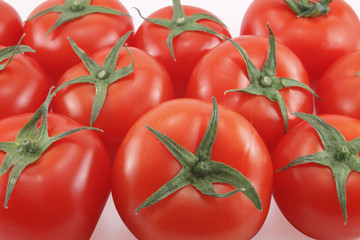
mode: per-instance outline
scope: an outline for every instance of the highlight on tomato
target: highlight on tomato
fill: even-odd
[[[132,32],[130,31],[119,39],[112,48],[106,48],[97,52],[90,57],[79,47],[75,41],[70,38],[70,42],[74,50],[83,63],[74,66],[64,73],[56,86],[56,96],[53,101],[52,106],[54,112],[68,116],[84,125],[94,126],[103,130],[99,135],[104,142],[112,160],[123,138],[130,127],[138,118],[155,106],[174,97],[174,91],[171,79],[168,73],[161,63],[145,52],[139,49],[132,47],[123,46]]]
[[[330,114],[317,115],[294,113],[304,120],[281,139],[272,156],[275,171],[273,196],[279,208],[288,221],[301,232],[314,239],[359,239],[360,209],[359,203],[360,199],[360,192],[359,188],[360,180],[360,160],[359,156],[360,148],[360,120],[346,116]]]
[[[267,36],[267,31],[266,24],[269,23],[277,37],[277,41],[289,47],[300,59],[304,65],[309,76],[311,87],[315,90],[318,82],[324,71],[336,60],[346,54],[360,48],[360,22],[356,13],[346,1],[342,0],[318,0],[314,1],[306,0],[256,0],[251,3],[246,11],[241,24],[240,35],[246,35]]]
[[[217,98],[219,104],[229,107],[242,115],[251,122],[266,144],[271,154],[277,143],[284,134],[301,120],[291,113],[298,111],[309,113],[313,113],[313,97],[315,93],[310,87],[307,72],[298,57],[288,48],[284,45],[276,42],[275,37],[269,25],[268,26],[269,38],[254,36],[242,36],[232,39],[220,45],[212,50],[201,59],[196,66],[189,80],[187,88],[186,97],[210,101],[213,96]]]
[[[26,35],[24,39],[24,44],[28,45],[36,50],[36,54],[30,55],[37,60],[49,77],[51,85],[55,85],[60,77],[67,69],[80,62],[79,59],[73,51],[68,39],[69,36],[85,50],[88,54],[92,54],[104,48],[112,46],[119,38],[129,31],[134,30],[134,24],[127,10],[119,0],[109,0],[105,1],[99,0],[46,0],[34,9],[30,14],[24,25],[24,31]],[[133,36],[129,36],[129,43],[130,43]]]
[[[0,120],[0,199],[4,207],[0,208],[0,239],[58,240],[69,239],[73,240],[84,239],[90,239],[110,193],[110,162],[105,148],[101,140],[94,132],[94,128],[86,127],[63,115],[48,113],[49,106],[54,94],[51,89],[44,103],[33,113],[26,113],[12,116]]]
[[[224,41],[223,35],[230,37],[230,33],[223,22],[213,14],[203,9],[193,6],[181,4],[180,0],[173,0],[173,5],[162,8],[156,11],[146,18],[141,16],[144,20],[135,33],[134,42],[134,46],[147,52],[160,61],[165,67],[173,80],[176,97],[184,97],[187,82],[195,65],[205,53],[219,44]]]
[[[262,226],[268,213],[271,197],[273,172],[271,159],[263,141],[251,124],[239,114],[228,108],[218,105],[215,99],[212,104],[199,100],[182,98],[168,101],[161,104],[148,112],[131,127],[120,147],[115,159],[112,171],[112,195],[117,210],[124,223],[137,239],[251,239]]]

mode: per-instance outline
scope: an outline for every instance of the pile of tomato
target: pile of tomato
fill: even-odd
[[[354,10],[343,0],[253,0],[243,18],[239,36],[232,36],[223,22],[211,12],[173,0],[171,5],[144,16],[137,10],[143,22],[136,30],[132,18],[120,0],[46,0],[33,10],[24,24],[17,11],[6,2],[0,0],[0,103],[0,201],[4,203],[0,210],[0,239],[90,239],[111,192],[119,216],[137,239],[250,239],[258,233],[267,218],[272,197],[287,220],[302,233],[314,239],[360,239],[360,233],[360,76],[360,21]]]

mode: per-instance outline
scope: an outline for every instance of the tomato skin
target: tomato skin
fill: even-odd
[[[334,0],[329,4],[330,12],[326,15],[313,18],[305,18],[297,17],[286,4],[283,0],[254,0],[246,11],[241,26],[240,35],[247,35],[267,36],[268,32],[266,24],[269,23],[278,41],[289,47],[302,61],[309,75],[312,87],[316,89],[317,83],[325,69],[340,57],[360,47],[360,22],[354,10],[343,0]]]
[[[30,46],[37,51],[35,54],[29,54],[37,60],[44,69],[49,77],[52,85],[55,85],[59,78],[67,69],[80,62],[80,60],[73,50],[69,42],[68,37],[72,38],[86,53],[91,54],[104,48],[114,45],[119,38],[129,31],[134,29],[132,18],[125,16],[119,16],[95,13],[75,19],[64,24],[46,35],[45,34],[54,24],[59,17],[59,13],[52,12],[29,21],[25,22],[24,27],[24,31],[26,34],[22,43]],[[129,14],[122,3],[117,0],[110,0],[106,1],[98,0],[92,0],[90,5],[97,5],[112,8]],[[29,18],[43,10],[55,5],[64,4],[66,0],[48,0],[41,4],[31,12]],[[127,39],[130,44],[133,34]]]
[[[359,96],[360,82],[358,76],[355,76],[360,69],[360,51],[355,51],[342,57],[336,61],[325,71],[320,80],[317,90],[316,90],[322,101],[315,101],[316,113],[323,114],[327,113],[344,115],[360,119],[360,94]]]
[[[216,198],[207,196],[201,193],[192,186],[187,186],[174,193],[161,201],[135,214],[135,209],[148,197],[177,174],[181,167],[179,163],[159,141],[145,128],[144,123],[167,135],[182,146],[191,152],[195,151],[206,130],[211,112],[211,104],[195,99],[177,99],[163,103],[150,111],[135,123],[126,136],[119,149],[112,170],[112,193],[116,208],[124,222],[137,239],[249,239],[254,236],[261,227],[268,213],[271,195],[273,174],[271,161],[266,147],[256,131],[247,120],[231,110],[219,105],[219,126],[214,146],[212,152],[212,160],[222,162],[238,170],[252,183],[259,195],[263,205],[263,212],[258,211],[251,201],[242,194],[236,194],[227,198]],[[215,184],[216,192],[228,192],[234,188],[224,184]]]
[[[128,48],[133,56],[135,65],[134,70],[130,75],[113,83],[109,86],[104,105],[98,117],[93,126],[104,130],[99,135],[104,142],[112,160],[125,134],[132,124],[143,114],[157,105],[174,97],[174,92],[172,83],[169,75],[162,65],[155,59],[140,49],[130,47]],[[90,121],[92,105],[95,94],[95,88],[93,84],[75,84],[60,90],[54,98],[52,103],[53,111],[68,116],[77,121],[85,125],[89,125]],[[89,75],[89,73],[82,63],[69,69],[59,80],[57,87],[66,82],[80,76]],[[131,58],[126,50],[122,48],[119,55],[116,69],[122,68],[131,64]],[[111,49],[107,48],[100,51],[90,57],[101,66],[103,64]]]
[[[0,208],[0,238],[5,240],[14,239],[60,239],[89,239],[95,227],[104,207],[110,192],[110,163],[104,145],[94,132],[88,130],[78,132],[60,140],[49,147],[39,160],[26,168],[22,173],[9,200],[8,209]],[[17,134],[31,117],[32,113],[13,116],[0,121],[0,141],[14,141]],[[49,113],[48,117],[49,131],[50,136],[78,127],[83,126],[69,118],[56,114]],[[5,193],[9,172],[0,177],[0,197],[2,204],[5,198]],[[6,154],[0,151],[1,162]]]
[[[344,217],[342,213],[337,195],[333,174],[329,168],[314,163],[310,163],[296,166],[280,172],[275,172],[273,196],[279,208],[290,223],[300,231],[305,234],[315,239],[359,239],[360,235],[358,229],[360,222],[360,207],[358,203],[360,198],[360,191],[358,187],[360,183],[360,174],[355,172],[351,172],[347,180],[347,212],[348,216],[346,225],[344,225]],[[325,150],[324,149],[316,131],[309,124],[302,122],[281,139],[272,157],[275,171],[280,169],[293,160],[298,157]],[[340,115],[322,114],[320,117],[340,131],[347,141],[360,136],[360,120]]]
[[[246,93],[236,92],[224,94],[226,90],[246,88],[250,83],[245,63],[241,55],[233,45],[228,41],[215,48],[203,57],[196,66],[189,80],[187,88],[186,97],[201,99],[210,102],[212,97],[216,97],[218,103],[229,107],[242,115],[252,123],[263,139],[271,154],[277,142],[284,134],[284,121],[277,103],[271,101],[264,96],[251,95]],[[301,120],[290,113],[297,112],[313,113],[313,98],[311,93],[299,88],[292,87],[279,90],[287,107],[288,117],[288,130],[293,127]],[[277,43],[277,69],[276,76],[294,79],[309,85],[308,76],[302,64],[295,54],[284,45]],[[268,39],[262,37],[252,36],[241,36],[233,39],[237,43],[243,47],[256,67],[260,70],[264,63],[267,55],[268,43]]]
[[[184,32],[173,39],[173,47],[176,60],[175,62],[167,45],[166,40],[170,32],[170,30],[161,26],[144,21],[137,30],[134,39],[134,46],[138,48],[142,49],[150,54],[160,61],[165,67],[173,80],[176,97],[184,97],[187,82],[195,65],[205,53],[222,42],[220,38],[210,34],[202,32]],[[230,37],[230,34],[226,27],[212,21],[203,19],[198,21],[197,23],[204,25],[213,29],[219,33]],[[147,17],[152,18],[172,19],[173,11],[172,5],[160,9]],[[203,9],[194,6],[182,5],[186,16],[200,13],[213,14]]]
[[[0,45],[9,46],[16,45],[20,39],[23,33],[23,24],[20,16],[16,9],[9,4],[2,0],[0,2]]]
[[[0,119],[3,118],[18,114],[31,112],[35,112],[45,99],[49,91],[50,86],[46,75],[38,63],[33,59],[23,54],[18,54],[13,57],[12,61],[8,64],[4,70],[0,71],[0,100],[1,104]],[[5,62],[1,63],[5,65]]]

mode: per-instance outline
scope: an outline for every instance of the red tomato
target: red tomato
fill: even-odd
[[[216,138],[212,149],[211,160],[224,163],[239,171],[252,183],[260,198],[264,209],[260,212],[251,201],[242,193],[237,193],[229,197],[221,198],[212,197],[204,194],[191,185],[185,186],[157,203],[141,210],[136,215],[134,210],[152,194],[168,181],[178,174],[181,167],[180,163],[155,136],[144,126],[145,124],[168,136],[191,153],[195,153],[206,131],[211,113],[211,104],[196,99],[177,99],[163,103],[146,114],[132,126],[121,145],[117,154],[112,170],[112,192],[115,205],[122,219],[127,226],[137,239],[211,239],[249,239],[255,235],[263,224],[268,212],[271,197],[273,172],[271,160],[265,145],[256,131],[248,121],[232,110],[219,105],[219,118]],[[234,190],[232,186],[222,183],[218,183],[213,185],[216,192],[224,193]]]
[[[174,95],[172,83],[168,73],[160,63],[152,57],[143,51],[132,47],[128,47],[134,60],[134,71],[129,75],[109,85],[104,104],[93,126],[104,130],[99,134],[103,140],[107,148],[112,159],[116,152],[119,145],[128,129],[139,117],[152,108],[162,102],[172,99]],[[93,84],[74,84],[59,91],[53,101],[53,112],[60,113],[66,115],[85,125],[90,125],[91,112],[95,94],[95,88]],[[85,66],[81,63],[69,69],[59,80],[57,87],[64,83],[81,76],[88,76],[89,73]],[[128,52],[123,47],[119,54],[116,65],[116,70],[120,69],[127,66],[131,63],[131,58]],[[111,49],[107,48],[98,52],[91,57],[94,61],[101,65],[103,64]]]
[[[8,203],[8,209],[0,207],[0,238],[6,240],[12,239],[45,240],[52,239],[57,240],[71,239],[75,240],[84,239],[89,239],[97,223],[109,195],[110,186],[109,185],[110,165],[104,144],[95,133],[87,130],[75,133],[52,144],[38,160],[25,168],[17,182]],[[14,141],[19,131],[29,120],[32,114],[22,114],[0,120],[0,141]],[[52,136],[82,126],[69,118],[56,114],[49,114],[48,119],[49,135]],[[6,187],[8,182],[9,173],[5,173],[0,179],[0,199],[2,203],[5,198]],[[0,156],[1,162],[3,162],[5,153],[1,151]]]
[[[346,197],[347,221],[345,225],[344,218],[339,202],[333,173],[329,167],[314,163],[307,163],[288,168],[288,169],[275,173],[273,194],[277,204],[281,211],[290,223],[300,231],[305,234],[315,239],[359,239],[360,209],[359,203],[360,199],[360,176],[359,172],[352,171],[347,178],[346,183]],[[272,157],[275,171],[279,170],[298,157],[319,153],[324,151],[324,146],[314,128],[307,123],[302,122],[282,138],[277,147]],[[319,115],[324,121],[337,129],[345,138],[348,142],[360,136],[360,120],[340,115]],[[357,152],[355,157],[357,158],[360,148],[356,148]],[[358,164],[359,160],[355,160],[358,161],[350,164]]]
[[[218,100],[219,104],[226,105],[242,115],[253,124],[268,147],[270,154],[278,142],[285,132],[284,119],[281,113],[278,103],[271,101],[263,95],[255,95],[242,92],[229,92],[224,95],[225,91],[235,89],[242,89],[249,86],[250,82],[243,57],[231,42],[228,41],[215,48],[202,58],[195,68],[188,84],[186,95],[187,97],[200,99],[210,101],[213,96]],[[276,59],[277,62],[276,75],[278,77],[294,79],[309,86],[308,76],[302,64],[295,54],[285,46],[277,43],[276,48]],[[290,87],[279,90],[287,109],[288,125],[288,130],[297,124],[300,120],[290,113],[297,111],[311,113],[313,110],[313,97],[310,92],[298,87]],[[262,37],[252,36],[241,36],[234,39],[247,53],[251,60],[258,69],[261,69],[267,57],[268,45],[268,39]]]
[[[195,65],[203,55],[223,41],[218,37],[208,33],[196,31],[186,31],[173,38],[173,46],[175,61],[170,51],[166,40],[171,31],[171,30],[162,26],[154,24],[145,20],[138,28],[134,38],[134,46],[144,50],[160,61],[165,67],[172,77],[174,84],[176,97],[183,97],[186,89],[187,82]],[[230,34],[226,27],[213,21],[207,19],[203,19],[196,22],[196,23],[207,26],[219,33],[230,37]],[[167,6],[151,14],[148,18],[172,19],[173,15],[173,6]],[[189,16],[201,13],[213,15],[209,12],[198,7],[183,5],[183,10],[186,16]]]
[[[42,104],[45,99],[50,87],[47,77],[40,65],[33,59],[23,54],[16,54],[12,59],[12,60],[0,73],[0,99],[1,105],[0,118],[6,117],[22,113],[33,112]],[[7,59],[0,63],[4,64],[10,59]],[[5,48],[0,46],[1,50]]]
[[[23,24],[20,16],[18,12],[12,6],[5,2],[1,0],[0,3],[0,45],[8,46],[15,45],[17,44],[21,37],[23,33]]]
[[[360,96],[359,92],[360,88],[360,79],[357,74],[360,70],[360,51],[356,51],[348,54],[339,59],[328,68],[322,76],[318,84],[317,93],[323,101],[316,101],[315,105],[317,113],[330,113],[344,115],[360,119]]]
[[[121,16],[98,13],[93,13],[67,22],[47,34],[46,34],[60,16],[60,13],[54,12],[49,13],[25,22],[24,28],[25,36],[22,44],[28,45],[36,50],[36,54],[31,54],[40,64],[48,75],[52,84],[55,85],[59,78],[67,69],[80,62],[79,58],[74,53],[68,40],[69,36],[84,49],[84,51],[90,54],[107,47],[111,46],[123,35],[134,28],[132,19],[128,16]],[[98,0],[92,0],[90,5],[101,6],[115,9],[128,14],[124,6],[117,0],[110,0],[106,1]],[[55,5],[64,4],[66,0],[49,0],[44,2],[32,11],[29,18],[42,11]]]
[[[330,12],[324,15],[316,17],[298,17],[287,5],[284,0],[254,0],[246,11],[241,26],[241,35],[248,35],[267,36],[268,32],[266,26],[268,22],[277,38],[277,41],[286,45],[301,59],[309,75],[311,86],[315,89],[319,79],[327,67],[340,57],[347,53],[354,51],[360,47],[360,22],[354,10],[344,0],[334,0],[329,4]]]

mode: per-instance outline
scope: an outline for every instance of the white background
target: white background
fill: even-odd
[[[233,37],[238,37],[242,19],[246,9],[252,1],[250,0],[224,0],[220,1],[216,0],[182,0],[182,4],[197,6],[205,9],[211,12],[221,19],[227,26]],[[257,240],[308,240],[311,239],[300,233],[289,224],[278,209],[273,200],[268,217],[261,231],[252,239]],[[111,198],[111,196],[98,223],[91,240],[135,240],[136,238],[130,233],[122,222],[117,213]],[[135,29],[141,24],[142,20],[133,7],[139,8],[144,16],[147,16],[156,10],[171,4],[171,0],[120,0],[125,6],[133,17]],[[34,8],[46,0],[4,0],[15,8],[19,13],[22,19],[25,20]],[[348,4],[352,6],[360,17],[360,0],[347,0]]]

